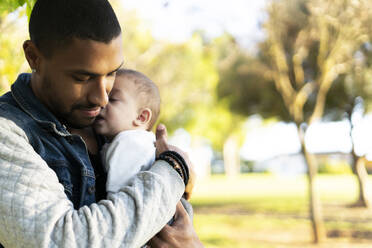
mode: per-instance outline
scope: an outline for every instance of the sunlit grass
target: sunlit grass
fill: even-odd
[[[273,244],[269,244],[265,242],[265,232],[267,236],[272,235],[274,239],[278,237],[278,230],[282,230],[281,235],[285,235],[298,228],[304,229],[308,228],[308,224],[306,220],[278,219],[272,218],[268,218],[262,215],[245,216],[237,215],[200,214],[195,216],[194,224],[197,228],[198,233],[206,247],[254,247],[274,247]]]
[[[195,216],[194,221],[197,232],[206,247],[311,247],[311,229],[308,210],[308,190],[306,176],[288,177],[283,177],[267,174],[248,174],[229,181],[222,176],[214,176],[199,183],[196,187],[191,201],[195,210]],[[362,215],[366,212],[360,213],[345,207],[356,200],[357,192],[357,182],[353,175],[332,176],[328,175],[318,175],[316,183],[322,203],[326,229],[331,236],[351,235],[342,242],[348,242],[352,235],[362,236],[372,234],[372,221],[363,221]]]

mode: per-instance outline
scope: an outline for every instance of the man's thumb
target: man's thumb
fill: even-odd
[[[165,142],[167,139],[167,131],[165,125],[161,124],[160,123],[157,127],[156,132],[156,139],[159,140],[164,139]]]

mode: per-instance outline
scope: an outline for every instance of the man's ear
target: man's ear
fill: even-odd
[[[38,72],[40,69],[40,67],[42,56],[39,50],[34,43],[30,40],[26,40],[23,44],[23,48],[25,55],[27,61],[28,61],[30,68],[34,71]]]
[[[140,126],[145,125],[149,123],[152,117],[152,113],[151,109],[147,108],[141,108],[137,117],[133,122],[133,125],[136,126]]]

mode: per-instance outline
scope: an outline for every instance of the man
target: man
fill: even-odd
[[[105,179],[100,162],[97,156],[101,143],[90,127],[101,108],[107,104],[107,96],[112,87],[116,72],[123,64],[121,29],[108,0],[37,0],[31,14],[29,28],[31,40],[25,41],[23,48],[26,58],[32,70],[32,74],[21,74],[13,85],[11,91],[0,98],[0,243],[5,247],[138,247],[144,244],[157,233],[150,243],[151,247],[203,247],[200,242],[185,211],[179,201],[185,189],[185,185],[178,173],[166,161],[158,160],[149,171],[138,174],[132,182],[131,186],[122,188],[118,193],[110,195],[109,199],[103,200]],[[182,154],[178,149],[167,145],[165,127],[159,127],[157,131],[157,151],[175,150]],[[178,204],[174,226],[163,227],[172,216]]]

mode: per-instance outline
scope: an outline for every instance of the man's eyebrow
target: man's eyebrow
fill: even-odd
[[[123,66],[124,62],[123,60],[122,63],[118,66],[120,67],[118,67],[114,70],[109,73],[110,74],[116,72]]]
[[[99,74],[88,71],[81,69],[77,69],[79,70],[73,70],[70,72],[74,73],[87,76],[94,77],[98,76],[102,76],[103,75]],[[124,60],[120,65],[119,67],[118,67],[114,70],[108,73],[109,74],[115,73],[116,72],[123,66],[124,62]]]

